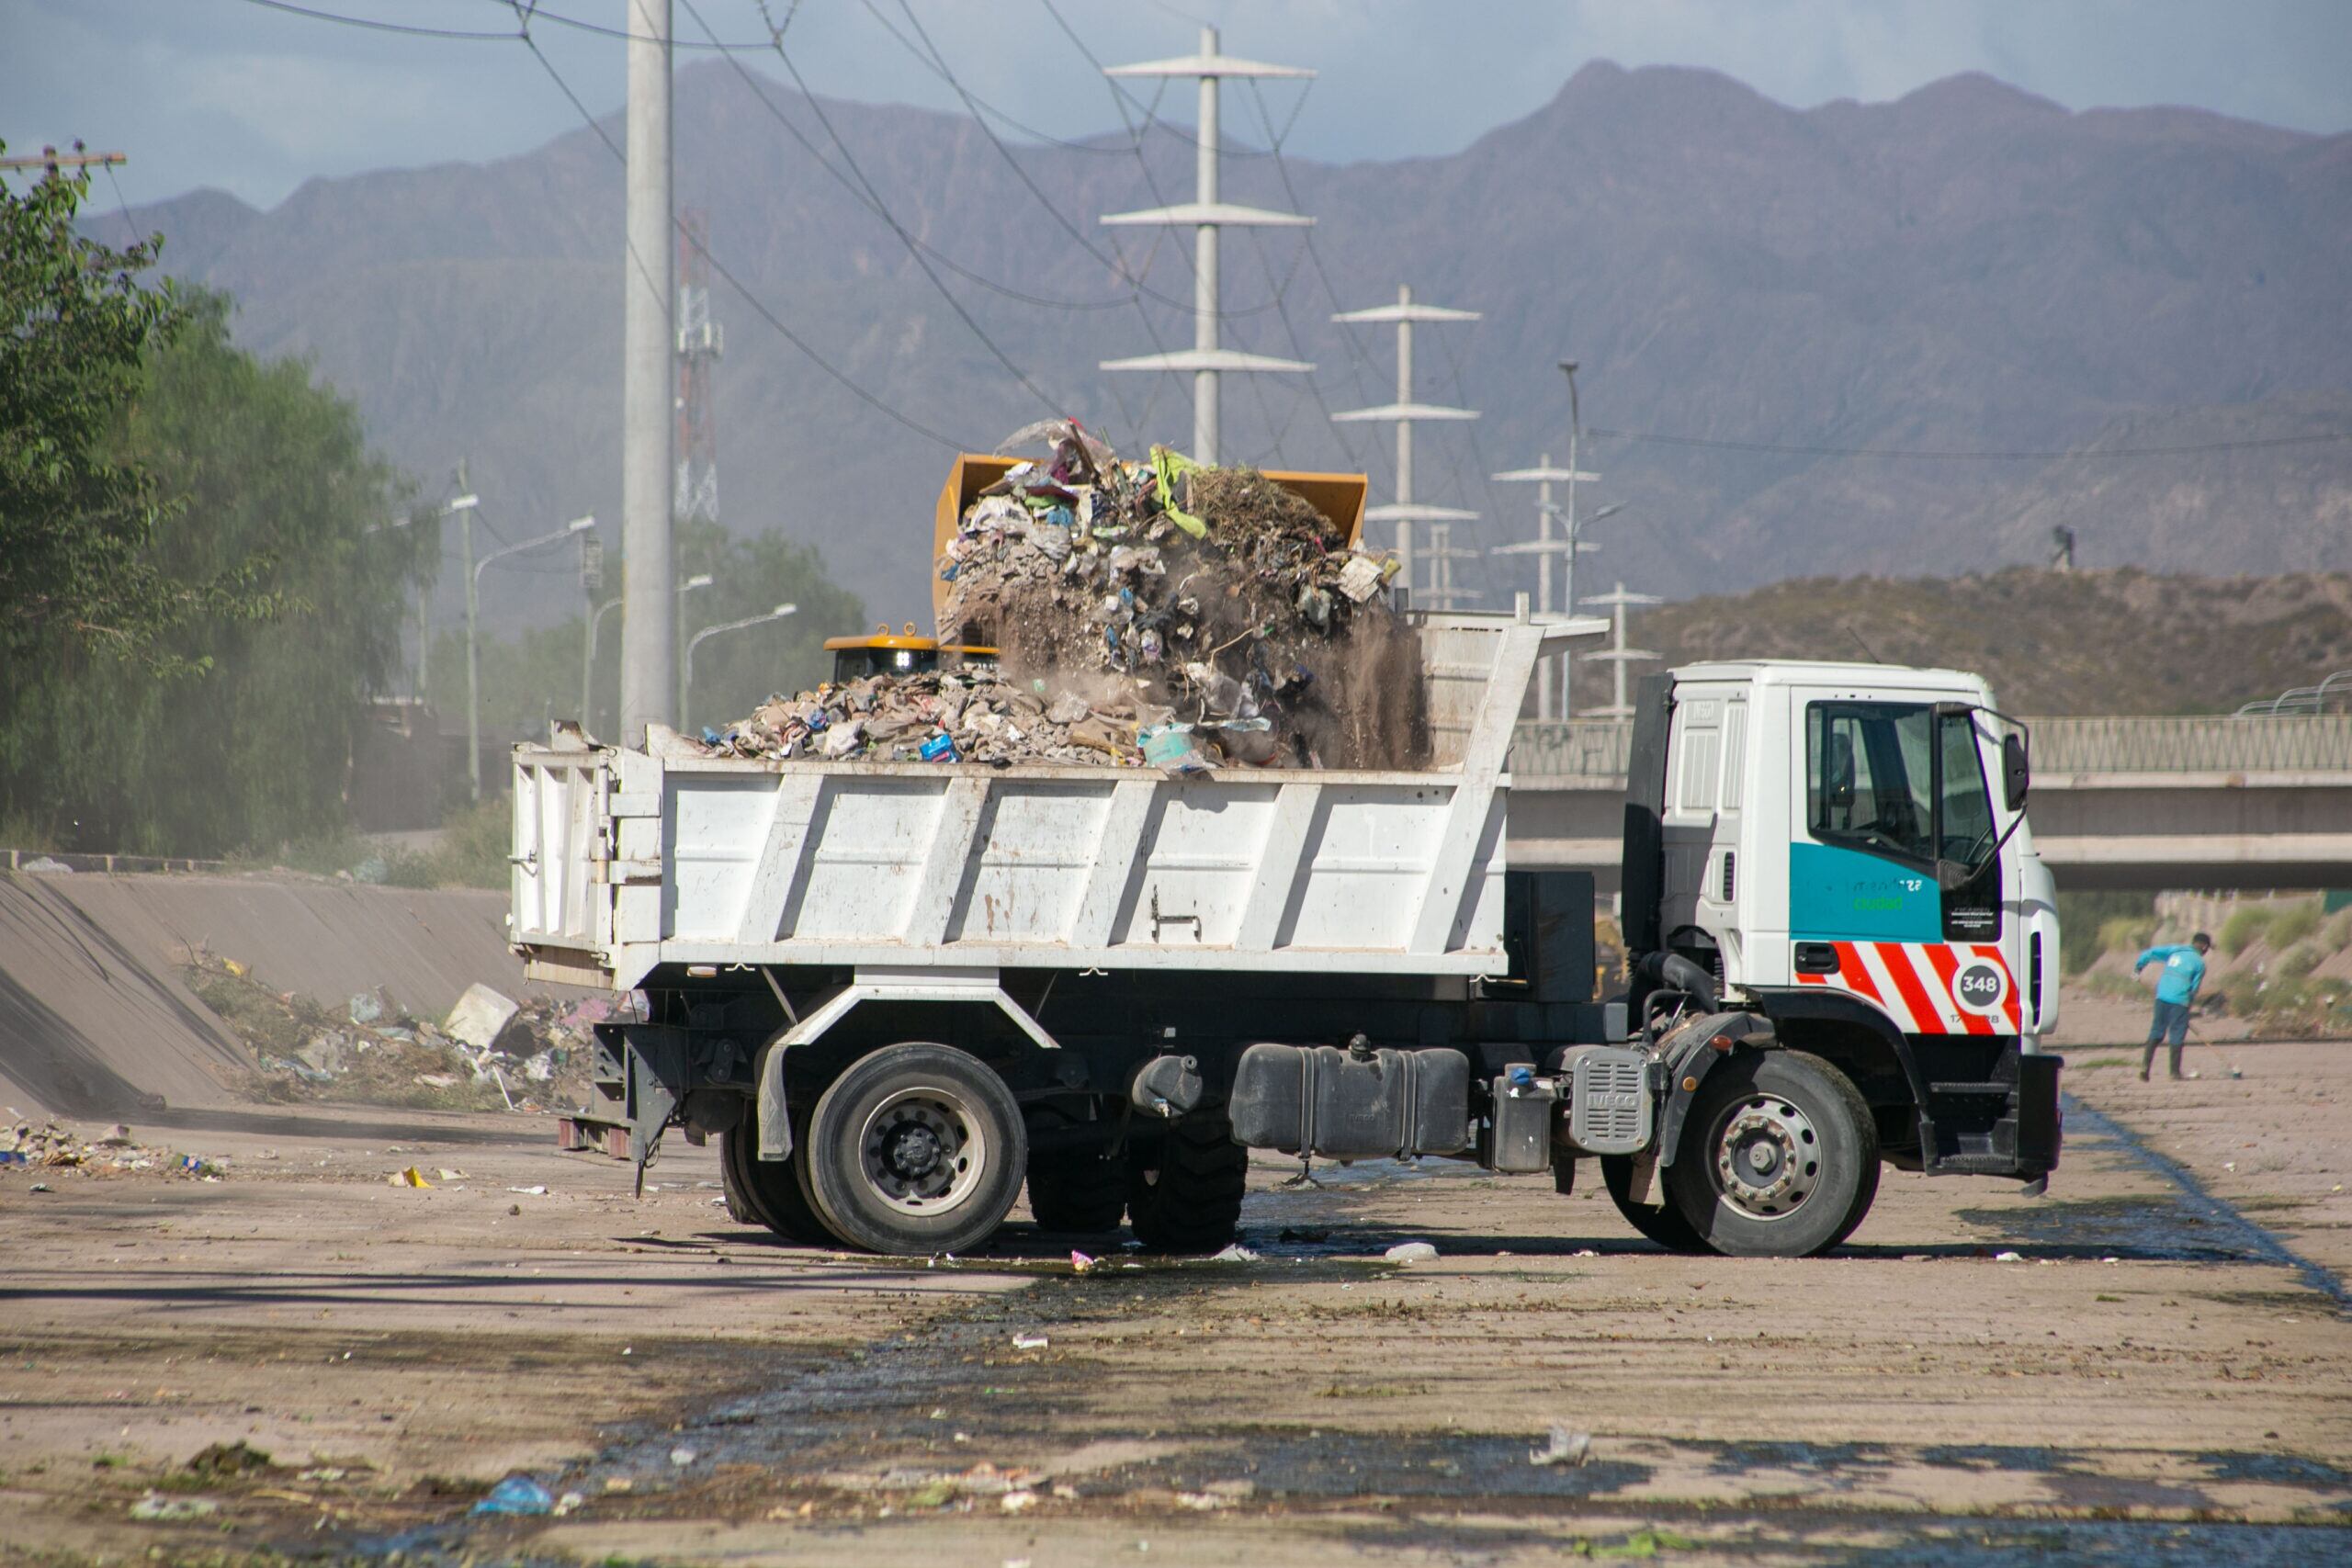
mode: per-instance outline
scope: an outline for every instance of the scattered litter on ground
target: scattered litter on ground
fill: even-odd
[[[0,1171],[16,1170],[72,1171],[84,1176],[101,1178],[146,1173],[186,1179],[219,1181],[226,1170],[226,1162],[138,1143],[129,1128],[118,1123],[95,1139],[85,1140],[53,1120],[38,1124],[24,1121],[0,1130]],[[51,1190],[46,1182],[33,1184],[31,1191]]]
[[[442,1022],[413,1014],[382,988],[353,994],[335,1009],[266,985],[250,965],[198,947],[185,955],[188,985],[253,1055],[254,1096],[263,1100],[347,1101],[426,1110],[567,1110],[585,1100],[593,1055],[593,1025],[611,1015],[605,998],[568,1004],[541,997],[517,1003],[481,985],[469,987]]]
[[[506,1189],[509,1192],[537,1196],[546,1195],[549,1190],[544,1185],[525,1186],[511,1186]]]
[[[1394,1245],[1383,1254],[1385,1260],[1396,1262],[1434,1261],[1440,1256],[1438,1250],[1431,1243],[1414,1241]]]
[[[1083,1273],[1097,1266],[1098,1259],[1079,1250],[1072,1250],[1069,1256],[1069,1260],[1074,1272]]]
[[[476,1515],[537,1516],[549,1514],[555,1506],[555,1498],[546,1486],[527,1476],[513,1475],[502,1481],[474,1506],[471,1512]]]
[[[1574,1431],[1565,1425],[1555,1423],[1549,1427],[1545,1446],[1530,1451],[1529,1459],[1531,1465],[1578,1467],[1586,1463],[1592,1441],[1589,1434]]]
[[[220,1503],[208,1498],[181,1496],[168,1497],[160,1493],[150,1491],[130,1506],[129,1517],[135,1520],[165,1522],[187,1520],[209,1517],[219,1512]]]
[[[254,1448],[241,1440],[211,1444],[191,1457],[185,1467],[191,1475],[212,1480],[234,1477],[276,1468],[274,1460],[267,1452]]]
[[[698,1456],[697,1450],[691,1447],[682,1445],[672,1449],[668,1456],[670,1463],[675,1468],[684,1468],[693,1464]]]
[[[870,676],[765,702],[740,723],[701,733],[706,752],[740,757],[982,763],[1047,762],[1200,771],[1219,766],[1414,767],[1427,753],[1419,657],[1411,633],[1378,592],[1396,570],[1395,558],[1351,547],[1340,527],[1298,492],[1250,468],[1205,468],[1161,446],[1144,463],[1125,462],[1073,420],[1049,420],[1014,434],[1006,449],[1044,442],[1050,457],[1018,463],[970,503],[935,567],[948,586],[938,625],[944,642],[998,649],[996,664],[968,663],[965,671]]]
[[[1208,1262],[1254,1262],[1259,1260],[1260,1254],[1237,1242],[1228,1245],[1218,1252],[1211,1256]]]
[[[389,1175],[386,1181],[392,1187],[424,1190],[429,1190],[434,1184],[423,1176],[416,1167],[412,1166]]]
[[[1047,1336],[1040,1334],[1036,1335],[1016,1334],[1012,1342],[1014,1349],[1024,1350],[1042,1349],[1048,1347],[1049,1340]]]
[[[2018,1252],[2012,1250],[1996,1253],[1994,1260],[2006,1262],[2024,1260],[2022,1255]]]
[[[583,1494],[576,1491],[565,1492],[556,1502],[550,1511],[558,1517],[571,1514],[584,1506],[586,1499]]]

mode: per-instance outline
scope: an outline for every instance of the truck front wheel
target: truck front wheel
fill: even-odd
[[[1880,1166],[1874,1122],[1858,1090],[1845,1076],[1820,1057],[1791,1049],[1739,1054],[1717,1066],[1698,1090],[1675,1163],[1664,1174],[1669,1199],[1703,1244],[1726,1256],[1805,1257],[1819,1254],[1838,1244],[1860,1224],[1875,1195]]]
[[[855,1062],[820,1096],[796,1162],[805,1158],[808,1197],[828,1229],[849,1245],[879,1253],[913,1257],[966,1251],[978,1247],[998,1228],[1019,1194],[1027,1163],[1026,1130],[1013,1096],[995,1072],[964,1052],[936,1043],[905,1043],[885,1047]]]
[[[1233,1142],[1231,1124],[1223,1111],[1185,1115],[1171,1125],[1158,1143],[1136,1145],[1130,1153],[1127,1208],[1130,1225],[1137,1240],[1152,1250],[1170,1253],[1212,1253],[1228,1246],[1235,1238],[1248,1173],[1249,1151]]]

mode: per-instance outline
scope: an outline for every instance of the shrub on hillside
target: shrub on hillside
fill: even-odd
[[[2233,912],[2224,922],[2219,936],[2219,944],[2224,953],[2233,955],[2240,953],[2267,934],[2275,917],[2273,909],[2260,905],[2246,905]]]

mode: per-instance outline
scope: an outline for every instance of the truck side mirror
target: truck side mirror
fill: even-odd
[[[2028,750],[2023,737],[2013,731],[2003,737],[2002,754],[2006,808],[2013,813],[2023,809],[2028,797],[2030,774]]]

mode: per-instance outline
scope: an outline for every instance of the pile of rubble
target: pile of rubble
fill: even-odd
[[[277,991],[265,985],[247,965],[198,949],[187,963],[189,986],[253,1053],[257,1091],[273,1100],[323,1100],[443,1110],[565,1109],[584,1092],[592,1065],[592,1025],[605,1017],[610,1005],[601,999],[562,1005],[544,997],[519,1004],[486,986],[473,985],[439,1021],[413,1016],[381,988],[353,995],[340,1013],[297,993]]]
[[[1204,468],[1157,446],[1148,464],[1125,463],[1074,421],[1055,419],[1017,433],[1006,446],[1044,439],[1051,458],[1016,465],[973,500],[936,567],[948,587],[939,624],[944,640],[998,649],[997,664],[964,675],[876,676],[767,702],[741,724],[703,733],[706,751],[743,757],[984,762],[1026,761],[1196,769],[1226,764],[1324,767],[1415,766],[1425,751],[1417,649],[1382,591],[1396,569],[1394,558],[1352,547],[1333,523],[1298,493],[1252,470]]]
[[[107,1177],[135,1173],[150,1173],[187,1179],[218,1180],[221,1172],[218,1162],[137,1142],[127,1126],[117,1124],[96,1138],[85,1139],[51,1120],[38,1126],[26,1121],[0,1132],[0,1170],[70,1171],[82,1176]]]

